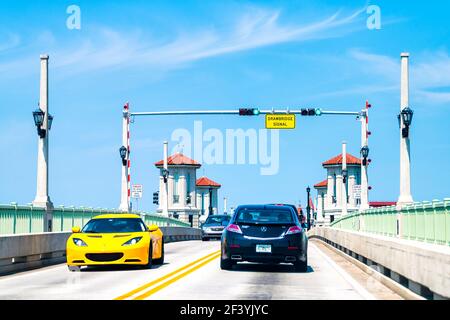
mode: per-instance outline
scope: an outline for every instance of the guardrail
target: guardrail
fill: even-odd
[[[69,232],[45,232],[43,233],[4,235],[0,235],[0,275],[41,267],[54,264],[63,263],[66,261],[66,242],[71,233]],[[196,228],[184,227],[160,227],[164,235],[164,243],[192,240],[201,240],[201,230]]]
[[[44,232],[44,217],[46,213],[45,208],[36,207],[29,205],[18,205],[14,203],[8,205],[0,205],[0,234],[10,234],[29,233]],[[71,206],[69,207],[61,206],[52,209],[52,231],[56,232],[61,231],[70,231],[73,226],[82,226],[90,219],[96,215],[110,213],[123,213],[115,209],[111,209],[84,207],[79,207]],[[141,216],[146,224],[155,224],[159,226],[171,226],[190,227],[190,224],[179,220],[145,212],[135,212]]]
[[[442,201],[438,200],[418,202],[405,206],[400,211],[394,206],[375,208],[371,208],[360,213],[355,213],[344,216],[330,224],[331,227],[346,230],[366,232],[405,239],[444,245],[450,245],[450,198],[446,198]]]
[[[309,238],[316,238],[326,242],[375,270],[388,277],[414,292],[428,299],[450,299],[450,247],[420,242],[363,232],[346,230],[330,227],[317,227],[311,229],[308,233]]]

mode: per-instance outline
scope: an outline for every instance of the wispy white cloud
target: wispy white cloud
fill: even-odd
[[[337,12],[329,16],[310,23],[300,24],[289,24],[281,22],[281,12],[277,10],[270,10],[258,8],[253,8],[237,18],[233,24],[223,28],[210,27],[199,30],[190,30],[189,33],[179,34],[172,39],[162,43],[141,31],[127,33],[105,28],[99,29],[97,33],[75,43],[58,43],[51,34],[45,33],[45,39],[49,39],[49,51],[51,55],[54,67],[64,69],[69,73],[78,73],[109,68],[138,67],[150,67],[164,69],[176,68],[201,59],[214,57],[282,43],[328,38],[342,35],[364,27],[364,23],[356,24],[365,9],[358,10],[347,15]],[[30,72],[30,63],[36,59],[35,54],[17,59],[0,61],[0,71]]]
[[[410,94],[420,100],[435,103],[450,103],[450,58],[447,52],[443,51],[436,52],[430,52],[420,53],[415,56],[410,56]],[[354,49],[349,52],[351,57],[361,64],[361,68],[364,72],[373,76],[372,79],[379,79],[374,86],[376,88],[380,83],[384,83],[380,86],[386,90],[399,89],[400,81],[400,57],[395,57],[384,55],[369,53],[358,49]]]
[[[19,35],[10,33],[5,36],[6,39],[1,39],[4,37],[0,36],[1,41],[0,42],[0,53],[12,49],[16,47],[20,44],[20,39]]]
[[[381,77],[384,81],[388,80],[392,82],[399,80],[399,61],[390,56],[376,54],[367,52],[360,49],[350,49],[348,53],[350,57],[357,61],[360,65],[360,69],[363,73],[372,75],[374,79],[375,78],[380,78]]]

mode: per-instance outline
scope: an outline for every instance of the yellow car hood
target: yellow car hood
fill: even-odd
[[[77,238],[83,240],[87,244],[88,248],[120,248],[127,241],[136,237],[140,237],[144,238],[139,241],[144,242],[149,236],[149,232],[141,232],[135,233],[81,233],[73,234],[71,238]]]

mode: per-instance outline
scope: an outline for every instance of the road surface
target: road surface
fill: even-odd
[[[166,260],[163,266],[154,266],[151,270],[129,267],[114,267],[88,268],[78,272],[69,272],[65,264],[57,265],[7,276],[0,277],[0,299],[140,299],[231,299],[235,300],[246,299],[311,299],[315,300],[326,299],[402,299],[398,295],[319,242],[310,240],[308,256],[309,262],[308,273],[296,273],[291,265],[262,265],[247,263],[238,264],[232,271],[220,270],[219,263],[220,241],[187,241],[166,244]]]

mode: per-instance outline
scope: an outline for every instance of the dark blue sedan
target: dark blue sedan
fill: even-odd
[[[234,264],[245,261],[251,262],[288,263],[292,263],[296,271],[303,272],[307,272],[307,246],[308,242],[306,231],[302,226],[294,209],[288,205],[241,205],[236,210],[228,225],[222,233],[221,242],[221,268],[227,270],[231,269]]]

